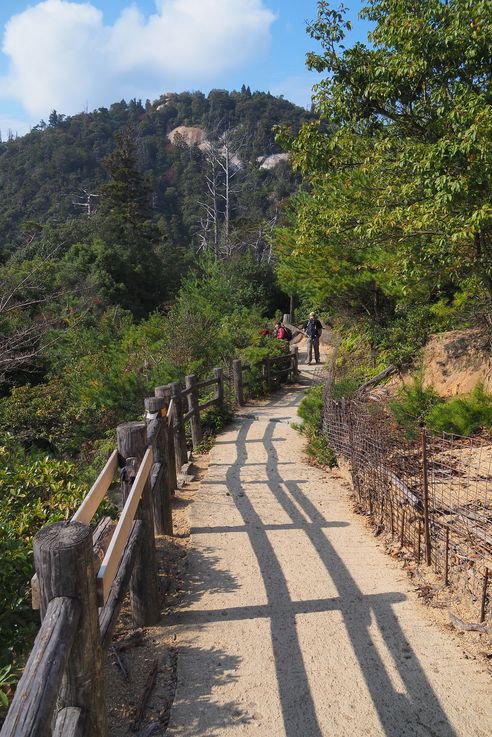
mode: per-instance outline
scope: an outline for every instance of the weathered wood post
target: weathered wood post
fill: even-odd
[[[147,441],[153,447],[154,462],[151,474],[151,483],[153,491],[155,534],[173,535],[173,530],[171,498],[172,494],[171,481],[169,470],[169,425],[168,418],[162,415],[162,411],[166,409],[166,403],[164,399],[156,397],[145,398]]]
[[[193,448],[199,446],[203,438],[200,420],[199,403],[197,383],[195,375],[185,376],[185,387],[191,391],[187,394],[188,408],[189,412],[194,411],[190,418],[191,424],[192,442]]]
[[[57,522],[40,530],[35,536],[33,545],[35,566],[39,582],[41,616],[44,618],[49,603],[56,597],[69,597],[80,602],[81,612],[76,635],[70,654],[59,694],[58,708],[77,707],[82,709],[85,727],[84,733],[96,737],[107,737],[107,724],[103,672],[103,661],[100,637],[96,590],[96,576],[92,543],[92,531],[89,526],[76,523]]]
[[[215,400],[216,398],[218,408],[221,410],[224,408],[224,384],[223,369],[217,367],[213,369],[214,375],[217,381],[216,389],[216,393]]]
[[[296,378],[299,374],[299,350],[298,346],[294,346],[293,351],[293,377]]]
[[[238,406],[243,406],[244,404],[243,379],[242,381],[242,364],[241,359],[234,359],[232,362],[232,370],[235,395]]]
[[[188,460],[188,456],[186,440],[185,427],[183,420],[183,400],[181,394],[181,387],[179,383],[175,382],[170,384],[171,390],[171,394],[174,404],[174,415],[172,419],[174,436],[174,442],[176,462],[176,466],[179,470]]]
[[[181,471],[181,464],[177,463],[175,448],[174,436],[172,432],[168,432],[168,447],[169,445],[168,457],[169,477],[173,495],[178,486],[177,479],[177,475],[178,467]],[[165,400],[166,411],[170,403],[172,397],[171,384],[156,387],[154,392],[156,397]]]
[[[144,489],[135,518],[142,520],[143,528],[141,543],[137,552],[129,587],[133,618],[135,627],[155,625],[160,619],[160,603],[154,533],[154,515],[151,484],[149,477]],[[121,490],[125,501],[147,448],[147,436],[145,422],[129,422],[117,426],[117,434],[118,450],[120,454],[127,462],[126,472],[122,479]]]

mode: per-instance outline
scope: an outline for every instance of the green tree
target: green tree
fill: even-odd
[[[116,136],[117,146],[104,163],[110,179],[101,187],[100,240],[94,243],[94,269],[99,272],[109,292],[117,302],[137,315],[142,315],[156,307],[165,295],[165,285],[160,261],[157,257],[156,250],[159,240],[159,232],[150,207],[150,192],[138,163],[134,130],[129,127]]]
[[[318,121],[305,124],[297,138],[284,132],[280,136],[291,151],[294,167],[304,175],[310,193],[298,201],[291,234],[290,267],[283,267],[288,274],[297,263],[308,264],[317,275],[315,291],[330,297],[339,282],[342,293],[367,310],[367,286],[375,301],[403,299],[412,292],[425,300],[456,292],[464,281],[480,280],[483,289],[492,296],[492,96],[490,57],[492,42],[492,16],[487,0],[371,0],[362,15],[374,23],[370,47],[360,43],[345,49],[343,42],[350,25],[343,12],[332,9],[327,1],[318,2],[318,17],[307,30],[321,45],[321,52],[308,54],[308,66],[326,75],[316,90]]]

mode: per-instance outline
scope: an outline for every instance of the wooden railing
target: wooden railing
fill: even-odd
[[[109,646],[125,594],[129,590],[133,621],[136,627],[155,625],[159,621],[161,608],[155,548],[155,535],[173,535],[171,498],[178,485],[177,473],[188,460],[185,426],[190,421],[193,449],[203,441],[200,414],[210,406],[224,406],[224,373],[217,367],[212,378],[198,382],[194,376],[186,376],[184,387],[177,383],[156,387],[155,396],[145,400],[145,421],[125,423],[117,427],[117,446],[71,520],[50,525],[40,530],[34,538],[34,559],[36,574],[32,579],[33,607],[40,608],[42,623],[0,734],[5,737],[106,737],[107,731],[103,670],[103,650]],[[103,517],[93,531],[90,525],[118,474],[123,508],[116,524],[108,517]],[[297,374],[297,350],[290,354],[265,360],[262,366],[266,389],[271,388],[273,366],[282,375]],[[249,368],[238,360],[233,362],[232,372],[237,404],[244,403],[242,375]],[[215,386],[214,397],[200,401],[200,393]]]

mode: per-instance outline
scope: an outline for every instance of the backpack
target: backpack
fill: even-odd
[[[284,326],[285,338],[288,341],[292,340],[293,334],[292,336],[292,331],[288,328]]]
[[[318,327],[315,320],[309,320],[306,324],[305,331],[308,337],[312,339],[318,337]]]
[[[286,339],[286,328],[282,326],[278,329],[276,337],[281,340]]]

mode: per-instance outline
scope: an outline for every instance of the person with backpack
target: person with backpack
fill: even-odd
[[[281,340],[285,340],[286,338],[286,332],[285,328],[281,322],[277,321],[275,324],[273,335],[278,339]]]
[[[274,335],[277,339],[289,341],[292,339],[292,333],[290,329],[286,327],[283,323],[279,321],[275,324]]]
[[[319,341],[322,331],[322,325],[314,312],[311,312],[309,316],[309,320],[304,323],[304,333],[307,338],[307,363],[312,364],[312,354],[314,349],[315,362],[320,363]]]

